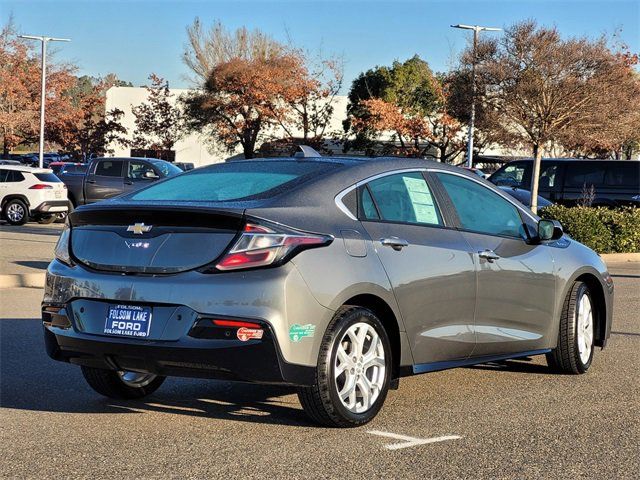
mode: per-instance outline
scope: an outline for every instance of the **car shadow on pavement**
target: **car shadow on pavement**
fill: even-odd
[[[19,226],[13,226],[3,222],[0,225],[3,231],[19,234],[44,235],[52,236],[56,237],[59,236],[64,226],[63,224],[47,225],[27,224]]]
[[[554,372],[545,364],[533,363],[533,357],[524,357],[519,359],[505,360],[492,362],[488,362],[483,364],[473,365],[465,368],[473,369],[497,371],[502,371],[520,373],[531,373],[544,374],[548,375]]]
[[[235,421],[308,427],[312,425],[291,394],[295,393],[294,388],[275,386],[255,385],[232,382],[194,379],[168,378],[158,391],[143,400],[129,401],[114,400],[103,397],[93,391],[85,382],[79,367],[51,360],[45,352],[40,321],[28,319],[0,319],[0,408],[67,413],[114,413],[159,412]]]
[[[18,265],[35,269],[46,270],[50,262],[48,261],[37,261],[26,260],[22,261],[14,261],[13,263],[17,265]]]

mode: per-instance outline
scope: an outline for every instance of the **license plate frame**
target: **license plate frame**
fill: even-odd
[[[145,339],[149,336],[153,312],[152,306],[131,305],[117,304],[109,304],[108,307],[103,331],[104,335]]]

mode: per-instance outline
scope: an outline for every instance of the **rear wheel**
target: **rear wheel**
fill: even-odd
[[[586,373],[592,362],[594,351],[594,343],[595,321],[593,300],[586,283],[579,281],[575,281],[565,300],[561,317],[557,346],[547,356],[547,361],[550,367],[563,373],[578,374]]]
[[[21,225],[25,224],[28,220],[29,214],[27,205],[23,201],[19,199],[13,199],[6,202],[3,209],[3,215],[9,224],[14,225]]]
[[[156,391],[164,381],[166,377],[158,376],[153,374],[128,371],[118,371],[82,366],[81,368],[84,377],[88,384],[98,393],[110,398],[119,399],[138,399],[146,396]]]
[[[298,395],[305,412],[315,421],[325,426],[338,427],[353,427],[365,424],[374,418],[384,403],[390,384],[392,365],[390,342],[383,326],[379,319],[369,310],[357,307],[347,307],[338,312],[329,326],[321,345],[315,385],[298,389]]]

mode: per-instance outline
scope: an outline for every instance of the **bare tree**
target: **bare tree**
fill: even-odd
[[[484,40],[482,45],[484,53],[477,66],[478,77],[485,89],[483,101],[495,112],[501,129],[508,134],[512,143],[531,146],[534,156],[534,164],[531,189],[531,208],[536,213],[539,170],[543,149],[555,142],[575,140],[588,132],[604,132],[626,115],[626,110],[620,108],[620,99],[629,97],[632,93],[627,89],[634,70],[619,53],[610,49],[605,38],[594,40],[583,38],[563,39],[557,29],[539,27],[532,20],[509,27],[501,40]]]
[[[216,66],[237,59],[248,61],[261,60],[273,60],[284,54],[285,46],[259,30],[249,31],[246,27],[242,27],[232,32],[228,30],[218,21],[208,28],[204,26],[197,16],[193,23],[187,27],[188,42],[183,54],[183,61],[193,73],[192,81],[199,86],[203,85],[207,80],[211,72]]]

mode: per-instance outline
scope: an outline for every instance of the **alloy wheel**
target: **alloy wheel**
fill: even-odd
[[[583,294],[578,303],[577,322],[577,335],[579,356],[583,364],[585,364],[590,360],[592,350],[594,333],[593,329],[594,325],[593,318],[593,312],[591,302],[589,297],[587,294]]]
[[[25,214],[25,210],[23,206],[18,203],[13,203],[7,208],[6,215],[11,222],[18,222],[23,219]]]
[[[344,407],[355,413],[363,413],[370,409],[378,399],[385,380],[386,368],[384,345],[374,327],[368,323],[360,322],[352,325],[345,333],[339,343],[334,361],[334,377],[339,398]]]

